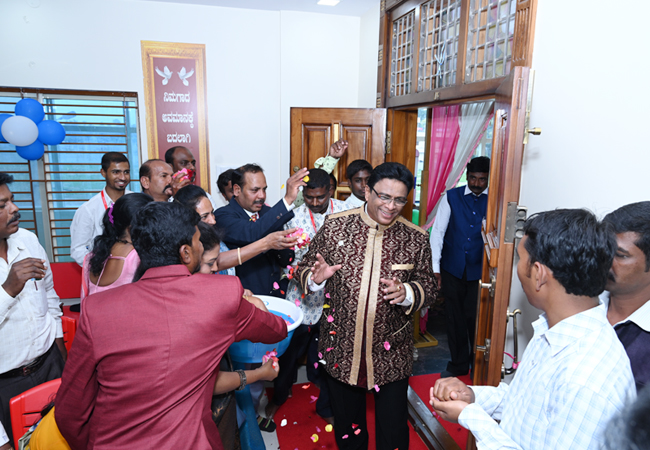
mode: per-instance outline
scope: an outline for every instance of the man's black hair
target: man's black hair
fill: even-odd
[[[489,173],[490,167],[490,158],[483,156],[479,156],[481,157],[476,157],[471,159],[466,168],[468,173]]]
[[[169,164],[173,167],[173,156],[176,150],[182,148],[187,148],[183,146],[176,146],[169,148],[165,153],[165,162]]]
[[[368,161],[359,159],[353,161],[347,166],[346,171],[346,177],[349,181],[355,175],[359,172],[365,170],[369,172],[369,174],[373,170],[372,166]]]
[[[226,193],[225,190],[229,182],[232,182],[232,175],[234,171],[234,169],[227,169],[227,170],[221,173],[218,177],[217,182],[217,186],[221,194],[225,197]]]
[[[241,189],[244,187],[245,179],[245,173],[257,173],[262,172],[263,174],[263,169],[259,165],[255,164],[246,164],[234,170],[231,176],[232,186],[239,185]]]
[[[407,188],[407,196],[413,187],[414,182],[413,175],[409,169],[402,164],[394,162],[386,162],[378,166],[372,171],[367,184],[370,189],[374,188],[375,184],[383,179],[393,179],[404,183]]]
[[[327,188],[329,191],[330,185],[330,177],[328,173],[324,170],[315,168],[309,170],[309,180],[305,189],[310,189]]]
[[[156,162],[164,162],[163,160],[159,159],[151,159],[146,161],[140,166],[139,171],[139,178],[145,177],[147,178],[151,178],[151,163]]]
[[[143,193],[132,193],[121,196],[112,206],[113,207],[106,210],[103,217],[103,232],[94,238],[89,266],[91,273],[97,276],[101,274],[105,264],[111,254],[111,250],[117,241],[125,238],[125,232],[131,225],[133,219],[139,210],[149,203],[153,201],[152,197]]]
[[[106,152],[102,157],[101,162],[101,166],[104,171],[108,171],[111,164],[114,163],[118,164],[124,162],[129,163],[128,159],[123,153],[117,152]]]
[[[210,225],[204,222],[199,222],[198,227],[201,234],[200,240],[203,246],[205,252],[210,251],[216,247],[219,246],[223,239],[224,235],[222,229],[215,227],[217,226]]]
[[[0,186],[13,183],[14,179],[14,177],[8,173],[0,172]]]
[[[330,179],[333,183],[334,191],[337,189],[338,183],[337,179],[336,178],[333,173],[330,173],[329,175]]]
[[[133,280],[138,281],[148,269],[158,267],[181,264],[180,249],[182,245],[192,245],[192,238],[197,230],[196,226],[201,221],[198,213],[176,202],[151,202],[141,209],[136,215],[132,222],[131,229],[131,236],[134,247],[141,261]]]
[[[198,203],[203,197],[207,198],[207,194],[201,187],[194,185],[190,184],[178,190],[174,198],[174,202],[177,202],[193,210],[195,210]]]
[[[638,234],[638,238],[635,244],[644,254],[646,258],[646,273],[650,268],[650,201],[643,201],[623,206],[605,216],[603,222],[611,226],[614,233],[619,234],[627,232],[633,232]]]
[[[599,222],[594,214],[584,209],[558,209],[533,215],[524,223],[524,231],[527,238],[524,245],[529,255],[531,267],[537,261],[552,270],[553,276],[565,289],[568,294],[592,297],[598,296],[604,289],[617,247],[615,237],[607,226]]]

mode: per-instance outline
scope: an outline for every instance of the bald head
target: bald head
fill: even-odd
[[[167,201],[172,195],[171,177],[173,172],[172,167],[165,162],[159,159],[145,161],[140,168],[140,181],[143,193],[150,195],[156,201]]]

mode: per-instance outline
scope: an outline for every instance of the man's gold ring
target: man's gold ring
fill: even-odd
[[[398,291],[402,290],[401,289],[401,285],[398,285],[397,288]]]

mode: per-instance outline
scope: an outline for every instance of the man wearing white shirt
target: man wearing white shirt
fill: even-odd
[[[616,235],[617,249],[608,278],[605,292],[601,297],[608,307],[607,314],[608,320],[613,326],[629,357],[638,392],[650,382],[650,200],[626,205],[607,215],[602,221],[611,226]]]
[[[280,373],[274,381],[274,393],[266,408],[266,417],[271,419],[288,398],[297,370],[299,360],[307,350],[307,378],[319,386],[320,392],[316,405],[316,412],[327,421],[331,423],[333,414],[330,407],[326,384],[317,363],[319,359],[318,352],[319,321],[325,300],[325,293],[322,289],[315,292],[304,291],[286,268],[285,273],[291,277],[287,290],[286,300],[298,304],[303,313],[303,322],[294,332],[290,345],[280,359]],[[331,198],[329,173],[322,169],[310,169],[309,180],[303,190],[304,204],[294,209],[294,218],[284,225],[285,230],[296,228],[302,229],[311,241],[322,226],[328,215],[351,209],[350,205],[342,201]],[[295,251],[295,257],[291,264],[296,267],[308,250],[307,245]]]
[[[124,154],[117,152],[108,152],[102,156],[100,173],[106,180],[105,188],[86,202],[76,211],[70,228],[71,238],[70,255],[79,265],[83,264],[84,257],[92,250],[92,244],[95,237],[103,233],[103,227],[102,222],[105,211],[109,208],[123,195],[132,192],[127,189],[130,179],[130,163]]]
[[[61,376],[66,355],[61,322],[62,312],[59,305],[59,298],[53,288],[53,279],[46,253],[34,234],[19,227],[20,215],[8,185],[14,178],[10,175],[0,172],[0,361],[0,420],[9,441],[13,440],[9,409],[10,399],[33,387]],[[0,432],[0,448],[6,443]]]
[[[605,286],[616,248],[615,238],[606,225],[601,224],[590,211],[575,209],[547,211],[533,216],[524,224],[525,235],[518,246],[517,274],[530,304],[544,312],[533,325],[534,332],[510,385],[501,382],[498,386],[467,386],[456,378],[440,378],[430,392],[430,403],[444,420],[457,421],[474,435],[478,449],[505,449],[544,450],[568,449],[597,450],[604,444],[604,430],[610,418],[620,411],[636,397],[632,371],[625,350],[607,320],[606,309],[597,297]]]
[[[471,160],[467,167],[467,185],[449,190],[441,201],[431,233],[430,239],[432,251],[433,269],[445,302],[448,343],[451,355],[451,359],[441,377],[459,376],[467,374],[471,366],[474,341],[478,287],[478,281],[482,274],[483,244],[481,233],[481,225],[487,210],[487,190],[490,161],[488,157],[476,157]]]
[[[370,176],[373,170],[372,166],[367,160],[354,160],[346,167],[346,176],[349,182],[352,193],[345,201],[354,208],[357,208],[364,205],[365,201],[365,190]]]

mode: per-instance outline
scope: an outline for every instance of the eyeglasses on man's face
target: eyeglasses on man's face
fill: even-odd
[[[401,207],[405,206],[408,200],[406,198],[402,197],[393,198],[393,197],[383,194],[378,193],[374,188],[369,188],[372,190],[382,203],[386,204],[390,204],[392,201],[397,206]]]

